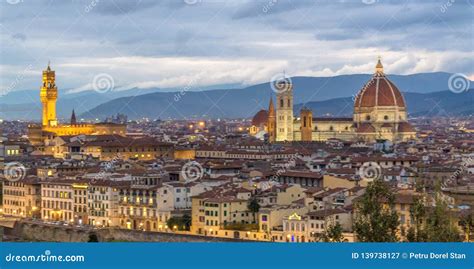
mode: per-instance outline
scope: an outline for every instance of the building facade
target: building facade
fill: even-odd
[[[58,96],[58,91],[55,79],[55,73],[48,63],[48,67],[43,71],[42,80],[42,85],[40,91],[40,98],[42,105],[42,118],[41,125],[32,125],[28,126],[28,137],[31,143],[36,146],[44,145],[44,141],[49,138],[50,139],[57,136],[91,134],[96,134],[100,135],[109,134],[115,134],[124,136],[126,133],[126,124],[106,123],[91,124],[85,123],[77,123],[74,111],[72,113],[70,124],[59,124],[56,112],[56,103]]]
[[[301,109],[299,117],[294,117],[293,98],[293,86],[290,80],[280,81],[274,86],[277,91],[276,102],[276,119],[269,116],[266,126],[269,142],[299,141],[326,141],[333,138],[349,141],[360,141],[373,142],[377,140],[388,140],[394,142],[416,139],[416,132],[407,120],[407,111],[405,101],[401,93],[394,83],[389,80],[384,72],[383,66],[379,58],[372,77],[358,93],[355,98],[353,117],[342,118],[318,117],[313,117],[313,111],[305,107]],[[272,115],[273,103],[271,99],[268,115]]]

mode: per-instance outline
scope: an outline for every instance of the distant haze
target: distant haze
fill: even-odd
[[[67,94],[61,93],[58,99],[58,115],[63,120],[68,120],[73,108],[80,117],[89,120],[100,119],[118,113],[127,114],[130,119],[138,119],[146,117],[152,119],[233,118],[250,118],[261,109],[267,109],[270,96],[276,97],[268,82],[239,89],[196,90],[190,87],[185,90],[170,92],[160,92],[160,89],[134,90],[122,92],[84,92],[73,94]],[[472,114],[473,90],[467,90],[459,95],[449,91],[448,81],[452,74],[439,72],[403,76],[397,75],[388,75],[404,94],[407,100],[408,110],[411,115],[443,115],[447,116],[468,115]],[[291,78],[294,88],[295,110],[296,114],[303,104],[311,108],[316,115],[351,116],[353,107],[353,98],[369,79],[371,75],[344,75],[333,77],[295,77]],[[0,118],[9,119],[39,120],[41,108],[39,100],[39,91],[29,91],[13,92],[0,98]],[[470,85],[474,86],[471,80]]]

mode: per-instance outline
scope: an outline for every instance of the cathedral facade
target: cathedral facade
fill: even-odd
[[[31,143],[36,146],[44,145],[46,140],[50,140],[58,136],[96,135],[102,135],[115,134],[125,136],[126,134],[126,124],[102,123],[93,124],[87,123],[78,123],[73,108],[70,123],[68,124],[59,124],[56,114],[56,103],[58,96],[58,92],[55,80],[55,71],[51,70],[49,63],[47,69],[43,71],[42,80],[42,85],[40,89],[40,98],[42,105],[42,119],[40,125],[33,124],[28,127],[28,137]]]
[[[333,138],[349,141],[360,141],[373,142],[380,139],[395,142],[405,141],[416,138],[416,132],[407,120],[407,113],[406,106],[403,96],[394,83],[389,80],[383,70],[383,66],[379,58],[372,77],[357,94],[355,100],[353,117],[342,118],[313,117],[313,111],[303,106],[298,117],[293,116],[293,86],[290,80],[280,81],[282,85],[275,87],[279,90],[276,97],[276,110],[271,99],[270,102],[267,120],[260,132],[266,132],[269,142],[298,141],[324,141]],[[253,125],[250,130],[256,133],[259,127]]]

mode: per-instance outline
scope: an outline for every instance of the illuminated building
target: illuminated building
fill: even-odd
[[[372,77],[359,92],[355,97],[353,117],[347,118],[314,117],[310,109],[303,107],[300,112],[300,117],[293,117],[293,85],[289,79],[277,82],[276,88],[280,89],[276,98],[276,114],[273,110],[273,103],[270,99],[269,112],[265,110],[260,111],[255,115],[253,123],[250,129],[250,134],[261,138],[261,131],[266,131],[270,142],[291,141],[326,141],[333,138],[349,141],[360,141],[373,142],[380,139],[394,142],[405,141],[416,138],[416,132],[407,120],[407,111],[405,101],[401,93],[394,83],[389,80],[384,72],[383,66],[379,58]],[[257,120],[263,118],[263,114],[267,115],[267,123],[263,124]]]
[[[126,133],[126,124],[104,123],[91,124],[87,123],[77,123],[76,117],[74,111],[72,113],[70,124],[59,124],[56,113],[56,103],[58,96],[58,91],[55,79],[55,73],[48,64],[47,69],[43,71],[42,82],[40,93],[40,98],[42,105],[42,118],[41,125],[30,125],[28,128],[28,137],[31,143],[36,146],[43,146],[46,139],[51,139],[58,136],[72,136],[84,134],[88,135],[91,134],[102,135],[111,134],[115,134],[124,136]]]

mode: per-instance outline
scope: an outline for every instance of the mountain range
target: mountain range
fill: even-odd
[[[68,119],[73,108],[83,119],[102,119],[113,114],[120,113],[128,115],[129,119],[149,118],[154,119],[227,118],[249,118],[262,109],[267,109],[270,96],[275,97],[275,93],[271,90],[270,83],[263,83],[244,88],[218,89],[198,91],[188,91],[176,89],[133,89],[128,91],[99,93],[90,91],[72,94],[65,94],[61,91],[58,101],[58,118]],[[448,79],[453,74],[441,72],[406,75],[389,75],[389,79],[393,81],[404,94],[410,116],[426,115],[430,116],[439,115],[474,115],[473,100],[473,89],[458,94],[448,91]],[[351,116],[353,108],[353,98],[369,79],[371,75],[357,74],[328,77],[292,77],[296,114],[303,105],[312,109],[316,116]],[[5,119],[39,119],[41,112],[41,106],[39,102],[39,91],[22,91],[10,93],[0,98],[0,117]]]

